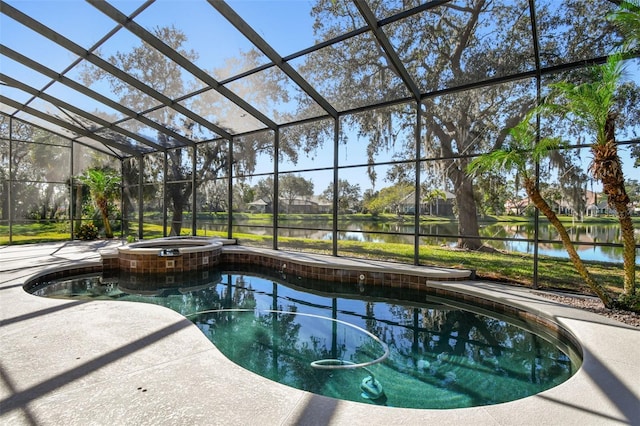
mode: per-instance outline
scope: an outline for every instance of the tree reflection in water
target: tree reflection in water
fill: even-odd
[[[360,385],[370,371],[383,386],[387,405],[411,408],[457,408],[500,403],[533,395],[557,385],[568,379],[579,367],[580,360],[566,343],[552,339],[540,329],[529,332],[530,325],[499,316],[485,316],[472,307],[460,309],[457,302],[435,299],[418,291],[375,287],[360,289],[357,285],[320,282],[289,277],[294,283],[287,283],[285,278],[276,279],[261,271],[251,275],[244,273],[215,273],[209,281],[150,288],[153,284],[144,283],[144,294],[125,293],[116,278],[84,277],[54,282],[33,292],[39,295],[53,297],[130,300],[164,305],[187,316],[209,337],[223,354],[242,367],[278,382],[315,393],[353,401],[376,402],[363,397]],[[361,328],[388,344],[390,354],[383,362],[363,368],[328,370],[312,368],[311,362],[324,359],[343,360],[349,363],[367,363],[382,356],[381,344],[366,333],[345,323]]]
[[[420,408],[446,408],[492,404],[525,397],[560,384],[573,374],[578,366],[570,357],[544,338],[506,321],[455,308],[442,303],[400,303],[379,297],[354,299],[356,290],[339,298],[306,291],[300,287],[293,287],[265,278],[244,276],[243,281],[250,282],[250,286],[230,288],[237,299],[254,301],[253,308],[309,313],[345,321],[363,328],[388,344],[392,354],[383,363],[370,367],[385,387],[389,405]],[[366,373],[362,371],[326,371],[309,368],[309,361],[326,358],[343,359],[355,362],[366,362],[376,356],[375,342],[369,342],[350,351],[348,342],[315,335],[301,335],[301,327],[289,316],[281,314],[259,315],[257,321],[263,330],[254,338],[238,340],[239,331],[258,327],[251,312],[252,324],[248,325],[241,319],[223,335],[209,331],[211,340],[234,362],[275,381],[312,392],[351,400],[364,401],[357,385]],[[269,338],[264,331],[271,329],[273,333]],[[243,308],[248,306],[240,304],[232,307]]]

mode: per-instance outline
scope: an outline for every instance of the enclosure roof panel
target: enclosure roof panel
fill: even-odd
[[[281,126],[339,117],[355,112],[403,102],[418,103],[434,96],[485,84],[544,75],[546,69],[569,69],[600,61],[616,48],[608,22],[590,15],[594,0],[390,0],[230,1],[216,0],[89,0],[85,2],[56,0],[0,0],[1,115],[24,121],[121,158],[179,147],[192,147],[209,140],[237,138],[256,131],[276,132]],[[616,3],[603,1],[605,12],[613,9]]]

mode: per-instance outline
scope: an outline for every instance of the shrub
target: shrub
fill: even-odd
[[[83,240],[95,240],[98,236],[98,228],[92,223],[83,223],[80,227],[76,233],[76,238]]]

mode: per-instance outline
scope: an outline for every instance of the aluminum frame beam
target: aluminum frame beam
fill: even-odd
[[[367,4],[362,0],[354,0],[355,5],[365,20],[384,52],[393,68],[410,92],[416,101],[420,101],[421,92],[417,85],[406,69],[394,48],[389,39],[383,31],[375,16]]]
[[[292,80],[308,95],[326,111],[332,118],[338,118],[338,111],[321,95],[286,61],[267,42],[223,0],[207,0],[212,7],[216,10],[257,47],[282,71]]]
[[[187,146],[193,146],[194,142],[142,115],[147,112],[138,113],[134,111],[79,83],[50,69],[43,65],[1,44],[0,45],[0,54],[12,59],[17,62],[31,69],[52,79],[52,81],[58,82],[119,112],[129,119],[135,119],[146,125]]]
[[[127,153],[134,157],[140,153],[131,147],[126,146],[97,135],[83,128],[74,126],[67,122],[59,119],[28,106],[26,106],[12,99],[10,99],[0,94],[0,103],[4,103],[55,125],[66,129],[78,134],[80,136],[85,136],[95,140],[105,145]],[[67,135],[65,138],[70,139]]]
[[[277,129],[277,124],[269,118],[220,83],[206,72],[194,64],[147,30],[135,22],[131,20],[121,12],[106,2],[101,0],[87,0],[87,2],[144,41],[153,47],[226,98],[273,130]],[[232,137],[228,132],[224,137]]]
[[[85,129],[93,133],[107,129],[112,130],[125,136],[135,140],[154,149],[160,151],[164,149],[161,145],[146,139],[134,133],[119,127],[101,118],[63,101],[16,80],[0,72],[0,77],[12,87],[15,87],[28,93],[36,97],[44,100],[59,108],[62,108],[89,120],[93,121],[103,126],[102,128],[93,130]]]
[[[120,69],[79,45],[25,14],[9,5],[5,2],[0,0],[0,11],[11,18],[71,52],[114,76],[167,106],[184,115],[195,122],[226,138],[230,138],[232,134],[212,123],[144,83],[134,78]]]

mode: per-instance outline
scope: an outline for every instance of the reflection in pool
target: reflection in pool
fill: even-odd
[[[431,297],[417,291],[360,287],[351,285],[302,280],[293,284],[261,274],[215,272],[205,282],[164,284],[153,291],[133,291],[129,282],[124,292],[117,279],[103,279],[99,274],[55,281],[32,292],[39,296],[87,299],[115,299],[159,304],[170,308],[191,319],[224,355],[242,367],[275,381],[315,393],[341,399],[399,407],[442,409],[488,405],[519,399],[542,392],[567,380],[579,367],[580,359],[567,343],[552,338],[545,330],[499,315],[485,316],[472,307],[460,309],[459,304]],[[381,362],[367,365],[383,355],[383,346],[373,336],[377,337],[388,346],[389,356]],[[312,364],[319,359],[323,365],[341,365],[337,368],[318,368]],[[365,365],[347,368],[355,363]]]

